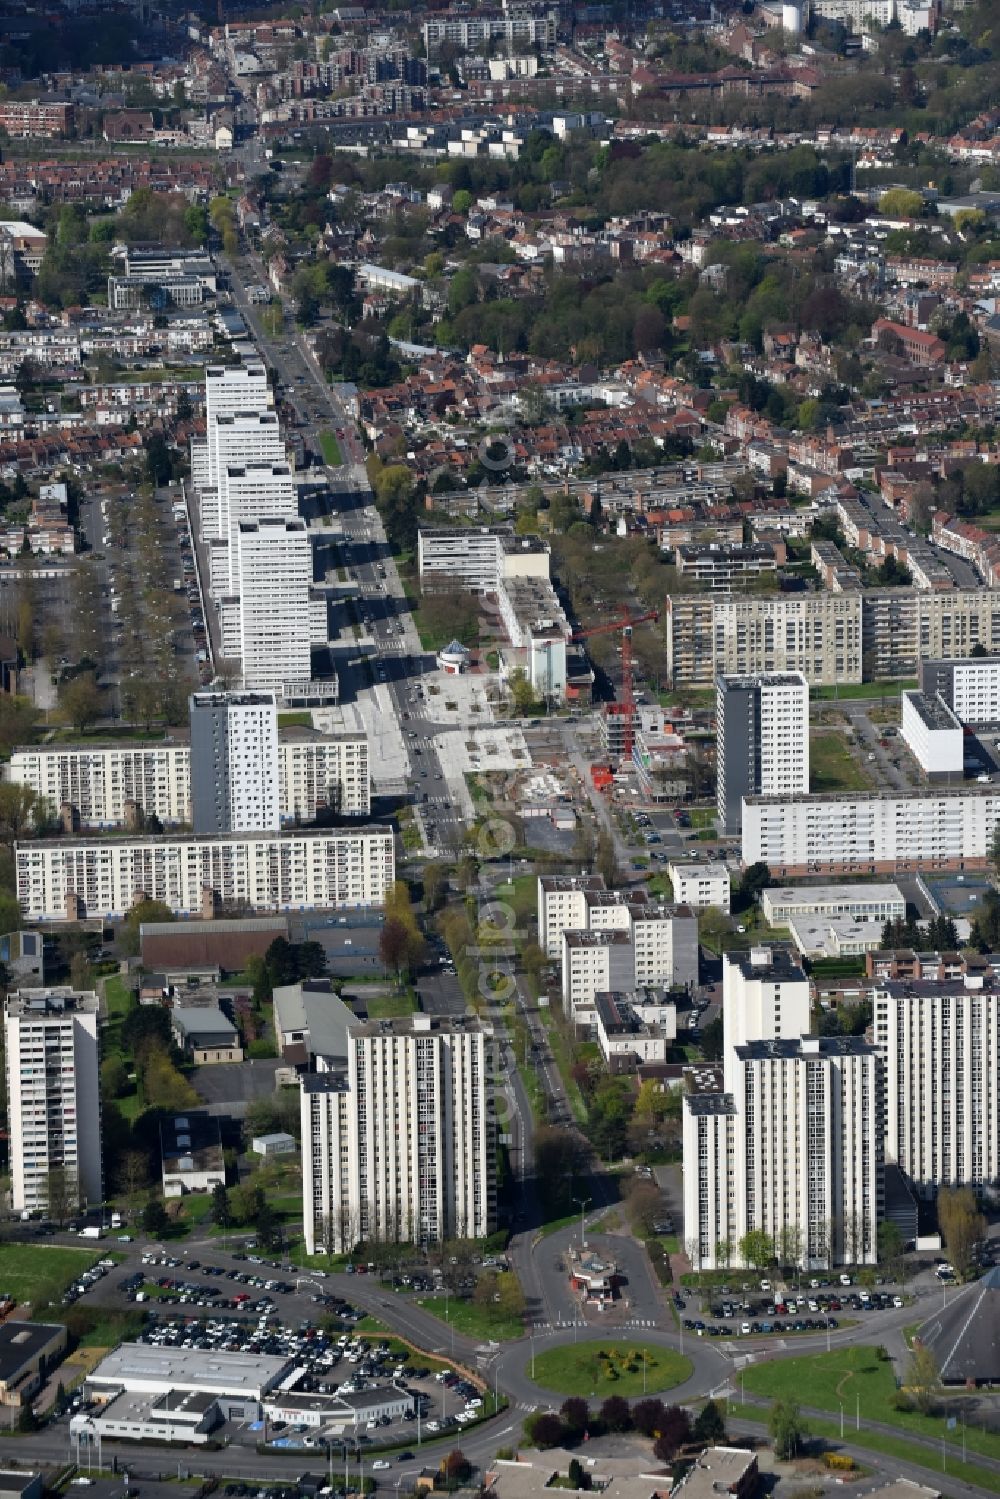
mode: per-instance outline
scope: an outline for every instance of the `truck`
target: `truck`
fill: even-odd
[[[79,1230],[79,1236],[91,1239],[101,1239],[103,1231],[100,1226],[94,1225],[89,1225]]]
[[[122,1214],[116,1210],[111,1213],[110,1227],[114,1229],[119,1228],[123,1225]]]

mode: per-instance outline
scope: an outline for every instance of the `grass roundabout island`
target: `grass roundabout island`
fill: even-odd
[[[593,1396],[601,1398],[613,1395],[626,1397],[661,1394],[685,1382],[694,1370],[691,1361],[683,1355],[659,1345],[609,1339],[561,1345],[536,1354],[532,1378],[543,1388],[569,1396]]]

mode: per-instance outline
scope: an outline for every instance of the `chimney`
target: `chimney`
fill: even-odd
[[[133,799],[126,799],[123,804],[124,826],[128,831],[135,832],[141,830],[142,818],[142,812],[138,803]]]
[[[217,894],[211,886],[202,886],[201,901],[201,920],[211,921],[216,919],[218,908]]]
[[[79,829],[79,819],[77,809],[71,802],[61,802],[59,809],[59,819],[61,831],[71,835]]]
[[[79,896],[74,891],[67,891],[65,897],[64,917],[67,921],[74,922],[83,918],[83,907]]]

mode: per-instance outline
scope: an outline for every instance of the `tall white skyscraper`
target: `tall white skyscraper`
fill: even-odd
[[[257,520],[240,522],[238,530],[239,546],[240,644],[244,688],[280,691],[286,681],[308,681],[311,676],[310,590],[312,579],[312,554],[308,531],[304,520],[279,517],[263,517]]]
[[[725,954],[723,960],[723,1010],[724,1044],[723,1061],[726,1087],[728,1091],[735,1085],[732,1064],[736,1049],[752,1041],[795,1040],[810,1032],[811,1002],[809,981],[800,964],[787,949],[780,947],[756,947],[747,952],[738,951]]]
[[[279,757],[276,702],[273,692],[194,693],[189,701],[191,736],[191,808],[193,832],[203,834],[277,830],[281,825]]]
[[[298,500],[293,471],[287,463],[248,463],[241,465],[228,464],[220,476],[219,488],[220,504],[220,536],[226,543],[226,565],[219,580],[225,594],[234,595],[240,592],[239,559],[239,527],[241,522],[269,518],[296,519],[298,514]],[[213,581],[220,571],[213,557]]]
[[[717,802],[720,831],[739,833],[742,823],[742,798],[754,795],[786,798],[809,791],[809,696],[807,680],[800,672],[739,677],[720,675],[717,679]]]
[[[258,360],[234,366],[211,366],[206,369],[206,427],[210,432],[215,417],[240,412],[264,411],[272,407],[272,397],[265,365]],[[214,482],[216,475],[210,472],[210,482]]]
[[[16,1212],[48,1209],[52,1172],[61,1176],[65,1207],[103,1200],[100,1113],[98,1032],[99,1002],[96,993],[65,988],[38,988],[13,992],[5,1002],[4,1026],[11,1174],[11,1205]]]
[[[277,415],[272,409],[223,412],[214,415],[207,429],[200,489],[201,534],[207,541],[228,537],[228,523],[223,485],[229,467],[253,464],[288,464],[288,459]]]
[[[357,1242],[438,1242],[450,1238],[480,1238],[491,1232],[495,1222],[494,1143],[488,1104],[488,1035],[477,1020],[444,1020],[423,1014],[383,1022],[361,1022],[348,1013],[330,1019],[343,1031],[334,1055],[319,1058],[318,1071],[301,1079],[304,1232],[307,1252],[350,1250]]]

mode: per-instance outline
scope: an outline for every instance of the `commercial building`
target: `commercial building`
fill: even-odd
[[[274,692],[208,693],[194,693],[189,700],[191,732],[190,764],[191,786],[191,822],[195,834],[206,835],[279,829],[281,821],[277,715]]]
[[[105,1404],[121,1394],[168,1398],[168,1405],[185,1396],[206,1396],[216,1402],[222,1419],[253,1420],[261,1418],[263,1400],[289,1373],[293,1363],[286,1357],[220,1350],[195,1350],[149,1344],[123,1343],[108,1354],[86,1378],[84,1389],[88,1398]]]
[[[728,867],[720,862],[699,862],[686,863],[677,862],[668,866],[674,898],[678,903],[698,909],[713,907],[729,913],[731,900],[731,881]]]
[[[901,736],[929,781],[961,781],[964,774],[964,730],[959,719],[941,696],[912,691],[902,693]]]
[[[536,536],[516,536],[512,526],[419,529],[418,534],[417,562],[421,588],[458,588],[480,593],[495,593],[503,579],[524,578],[548,579],[550,574],[550,549],[548,543]]]
[[[66,808],[77,826],[104,828],[142,826],[146,818],[155,818],[165,826],[193,822],[191,744],[178,738],[142,745],[90,741],[17,747],[4,771],[8,780],[31,787],[56,812]],[[354,732],[323,733],[300,725],[278,729],[277,752],[278,804],[280,823],[313,821],[319,812],[332,811],[343,816],[368,817],[371,807],[371,782],[367,735]],[[196,697],[218,698],[212,693]],[[237,739],[229,750],[240,747]]]
[[[238,523],[239,646],[244,688],[272,690],[284,696],[285,683],[311,680],[310,588],[312,583],[312,554],[308,529],[304,520],[277,516]]]
[[[333,1055],[317,1058],[317,1071],[301,1079],[304,1232],[307,1252],[349,1250],[360,1241],[430,1243],[452,1238],[481,1238],[493,1231],[495,1220],[494,1143],[489,1101],[490,1035],[477,1020],[443,1020],[425,1014],[373,1022],[347,1019]]]
[[[963,725],[977,726],[1000,724],[1000,655],[952,660],[925,660],[920,662],[919,683],[921,691],[930,696],[940,696]]]
[[[238,1031],[225,1014],[215,1005],[176,1005],[170,1013],[171,1030],[175,1043],[194,1066],[239,1063],[244,1059]]]
[[[68,1345],[67,1328],[62,1324],[9,1319],[0,1324],[0,1405],[18,1407],[27,1403],[41,1387],[50,1371],[60,1363]]]
[[[969,1185],[979,1191],[1000,1179],[1000,981],[995,974],[971,974],[945,981],[918,979],[884,982],[873,990],[873,1038],[886,1063],[886,1157],[900,1167],[919,1194],[931,1198],[940,1186]]]
[[[18,898],[26,921],[77,920],[84,916],[121,917],[141,898],[161,900],[177,915],[204,914],[207,905],[259,911],[381,905],[394,878],[393,830],[389,827],[371,826],[282,833],[267,832],[207,837],[68,839],[37,840],[15,846]]]
[[[161,1166],[163,1195],[168,1198],[211,1193],[217,1185],[226,1185],[226,1173],[219,1118],[204,1111],[194,1111],[162,1120],[160,1126]]]
[[[799,916],[790,918],[787,923],[791,938],[799,953],[805,958],[814,959],[864,956],[881,948],[883,925],[876,921],[860,921],[850,917]]]
[[[754,796],[743,801],[742,857],[745,864],[764,861],[774,874],[795,877],[823,874],[870,875],[907,870],[975,869],[988,867],[994,831],[1000,818],[1000,788],[973,786],[915,792],[877,792],[798,796],[794,801],[780,802]]]
[[[716,687],[717,739],[717,798],[719,829],[729,834],[740,831],[743,799],[751,795],[791,799],[809,790],[809,688],[801,672],[742,677],[719,676]]]
[[[71,1211],[76,1205],[103,1201],[98,1035],[99,1003],[96,993],[62,987],[18,990],[7,997],[4,1008],[4,1029],[12,1209],[17,1212],[47,1210],[51,1192],[58,1190]]]
[[[847,917],[860,922],[903,922],[906,916],[906,900],[898,886],[891,883],[859,884],[771,887],[762,890],[760,897],[762,915],[770,926],[786,926],[791,919],[812,916],[839,918]]]

